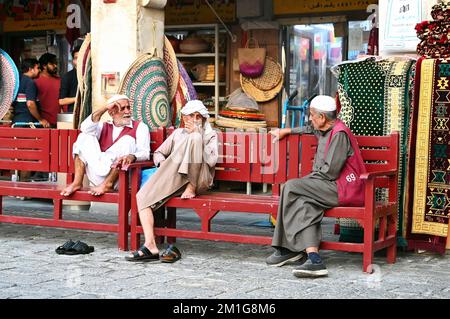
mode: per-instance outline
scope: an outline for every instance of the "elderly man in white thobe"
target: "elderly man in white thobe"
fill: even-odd
[[[132,120],[131,116],[130,99],[124,95],[115,95],[107,101],[107,105],[94,112],[83,121],[80,128],[81,132],[73,146],[73,151],[75,166],[75,174],[73,182],[62,191],[60,195],[69,196],[81,188],[83,183],[84,174],[86,174],[91,185],[90,194],[99,196],[116,188],[120,167],[127,165],[137,160],[148,160],[150,156],[150,137],[148,127],[142,122]],[[100,122],[101,117],[107,111],[113,120],[106,122]]]

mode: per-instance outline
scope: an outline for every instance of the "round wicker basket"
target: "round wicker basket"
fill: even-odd
[[[257,88],[265,91],[270,90],[277,86],[281,80],[282,76],[283,76],[282,69],[281,65],[274,60],[273,58],[266,56],[264,70],[261,76],[254,78],[249,78],[250,82]]]
[[[241,86],[245,93],[246,93],[252,97],[258,102],[266,102],[271,100],[276,97],[281,90],[283,86],[283,75],[280,79],[276,86],[269,90],[262,90],[256,87],[252,82],[250,78],[246,78],[241,75],[240,80]]]

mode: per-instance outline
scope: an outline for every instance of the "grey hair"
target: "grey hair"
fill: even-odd
[[[318,114],[320,114],[324,115],[327,120],[332,121],[337,119],[337,112],[335,111],[319,111]]]

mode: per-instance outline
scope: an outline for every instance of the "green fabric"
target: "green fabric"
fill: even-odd
[[[399,220],[398,229],[400,234],[402,233],[403,215],[403,195],[405,184],[406,145],[408,140],[409,115],[409,105],[410,71],[414,61],[400,61],[386,60],[376,61],[373,57],[363,61],[340,65],[338,69],[338,94],[341,110],[339,117],[352,131],[356,135],[366,135],[381,136],[389,134],[394,130],[398,130],[400,134],[399,173]],[[363,230],[356,221],[349,219],[339,219],[341,234],[340,241],[361,242]],[[382,201],[387,198],[387,191],[377,190],[376,199]]]

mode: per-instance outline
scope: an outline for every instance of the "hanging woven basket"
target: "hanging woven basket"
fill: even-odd
[[[14,62],[8,54],[4,50],[0,49],[0,119],[2,119],[8,111],[11,105],[14,101],[17,95],[19,88],[19,83],[20,79],[18,70]]]
[[[176,55],[171,43],[167,37],[165,37],[164,48],[164,63],[166,68],[167,76],[167,83],[169,90],[169,99],[171,102],[175,95],[178,86],[179,78],[180,74],[178,68]]]
[[[283,86],[283,75],[281,78],[279,82],[276,86],[269,90],[262,90],[258,88],[252,83],[250,78],[246,78],[241,75],[240,78],[241,88],[242,86],[243,91],[253,98],[258,102],[266,102],[271,100],[274,99],[281,90]]]
[[[119,94],[126,94],[130,99],[134,119],[141,120],[152,130],[161,127],[166,127],[170,125],[171,119],[167,80],[167,73],[163,60],[150,54],[143,54],[137,58],[135,62],[130,66],[123,78],[119,90]]]
[[[264,70],[261,76],[256,78],[249,78],[250,82],[257,88],[261,90],[267,91],[273,89],[278,85],[282,78],[283,74],[281,65],[275,61],[270,57],[266,57]]]

